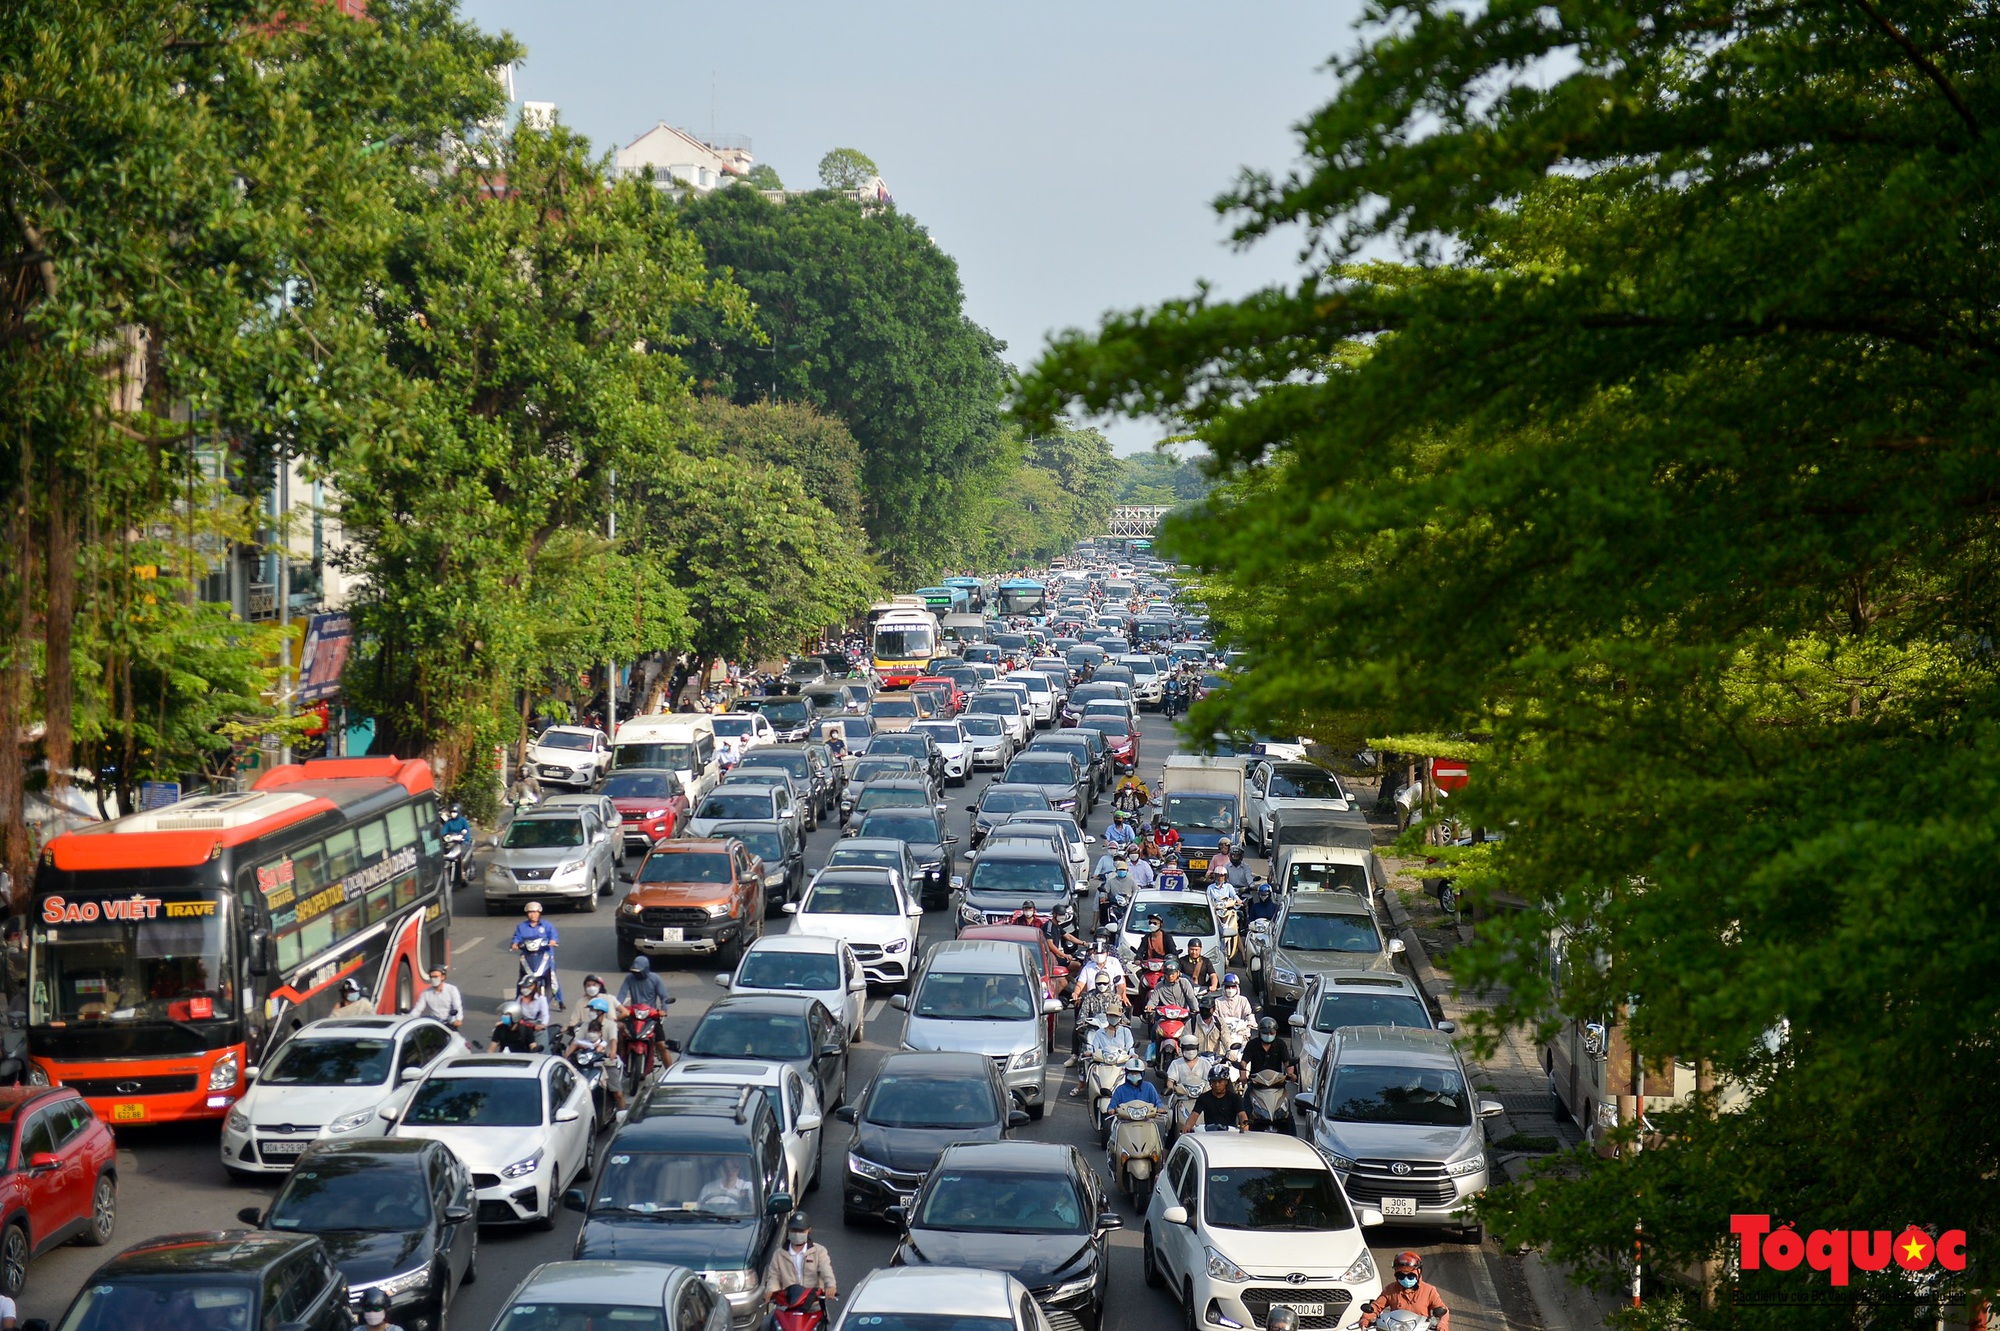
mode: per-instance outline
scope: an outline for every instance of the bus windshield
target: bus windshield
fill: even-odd
[[[891,624],[878,627],[873,639],[873,655],[880,660],[926,660],[936,653],[936,635],[928,624]]]
[[[29,991],[31,1024],[41,1026],[100,1021],[159,1021],[192,1022],[233,1019],[237,1014],[234,955],[226,900],[216,896],[151,898],[137,894],[124,898],[70,899],[65,923],[47,923],[49,914],[65,915],[63,898],[43,898],[31,941]],[[103,919],[106,905],[137,918]],[[76,912],[92,918],[74,922]]]

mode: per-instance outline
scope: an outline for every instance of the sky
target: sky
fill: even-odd
[[[1247,166],[1281,172],[1296,161],[1295,124],[1331,95],[1327,61],[1352,47],[1359,0],[1219,6],[1182,0],[1021,0],[1005,5],[751,1],[693,6],[641,0],[461,0],[464,13],[485,28],[510,30],[528,49],[514,77],[520,99],[555,103],[563,120],[604,149],[622,146],[659,122],[750,137],[756,159],[774,166],[788,187],[813,187],[821,155],[840,145],[873,157],[901,210],[917,218],[958,262],[969,316],[1005,341],[1016,366],[1030,364],[1050,333],[1190,292],[1201,278],[1227,297],[1285,281],[1296,273],[1296,237],[1278,236],[1239,253],[1210,204]],[[1163,432],[1155,424],[1100,422],[1121,454],[1148,448]]]

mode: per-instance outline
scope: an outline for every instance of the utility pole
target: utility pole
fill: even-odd
[[[615,661],[607,662],[607,738],[616,738],[618,706],[617,694],[618,680],[618,666]],[[616,534],[616,519],[615,498],[616,472],[613,468],[609,473],[609,500],[607,518],[607,538],[615,542]]]
[[[290,587],[289,570],[289,451],[281,447],[278,458],[278,510],[276,532],[279,553],[276,583],[276,606],[281,630],[280,645],[279,708],[281,720],[288,720],[292,713],[293,697],[289,602]],[[279,759],[281,765],[290,764],[293,756],[288,729],[283,736]]]

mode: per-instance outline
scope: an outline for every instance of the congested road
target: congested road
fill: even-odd
[[[212,1125],[120,1131],[121,1208],[113,1250],[141,1239],[180,1231],[234,1227],[239,1209],[266,1201],[277,1190],[230,1182],[216,1155],[217,1128]],[[1442,1234],[1381,1229],[1368,1235],[1380,1269],[1396,1250],[1413,1246],[1427,1255],[1427,1274],[1451,1302],[1455,1329],[1533,1326],[1515,1265],[1490,1248],[1469,1248]],[[539,1263],[570,1258],[581,1218],[565,1211],[553,1232],[487,1228],[480,1235],[480,1279],[459,1291],[450,1312],[449,1331],[488,1331],[518,1280]],[[513,920],[482,915],[474,892],[461,893],[452,934],[453,978],[467,998],[467,1038],[483,1039],[516,971],[507,943]],[[1120,1201],[1129,1227],[1114,1234],[1113,1296],[1108,1306],[1107,1331],[1146,1331],[1183,1322],[1179,1308],[1165,1291],[1146,1289],[1140,1269],[1140,1232],[1130,1206]],[[887,1228],[848,1228],[841,1223],[836,1183],[802,1200],[815,1222],[815,1237],[829,1247],[843,1286],[888,1261],[895,1243]],[[33,1265],[21,1306],[22,1317],[57,1317],[103,1257],[104,1251],[74,1246],[52,1251]],[[571,995],[586,971],[615,977],[616,959],[610,911],[560,916],[562,972]],[[676,999],[666,1033],[684,1039],[718,990],[713,964],[667,963],[661,969]],[[897,1043],[903,1018],[878,994],[868,1010],[867,1039],[853,1048],[849,1082],[858,1089]],[[1047,1118],[1017,1131],[1020,1137],[1072,1143],[1101,1161],[1081,1108],[1054,1087]],[[1153,713],[1142,721],[1142,775],[1156,784],[1165,757],[1176,750],[1174,731]],[[968,786],[947,792],[953,832],[964,849],[970,819],[965,810],[992,776],[981,773]],[[829,1182],[837,1180],[848,1129],[831,1121],[821,1143]],[[809,837],[808,871],[821,865],[840,834],[831,823]],[[922,925],[924,945],[951,936],[948,913],[933,909]],[[1110,814],[1105,800],[1089,824],[1100,835]],[[1059,1053],[1067,1054],[1066,1018],[1059,1034]]]

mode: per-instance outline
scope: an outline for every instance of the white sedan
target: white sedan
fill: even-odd
[[[717,982],[733,994],[795,994],[818,998],[844,1027],[851,1044],[864,1038],[867,977],[851,947],[841,938],[794,932],[761,935],[746,951],[733,972],[717,975]]]
[[[220,1146],[222,1164],[235,1176],[288,1173],[309,1144],[324,1137],[363,1138],[385,1135],[387,1128],[378,1111],[406,1099],[414,1079],[407,1074],[429,1067],[441,1056],[468,1052],[467,1043],[449,1028],[430,1018],[407,1016],[325,1018],[298,1029],[254,1071],[251,1087],[232,1109],[224,1123]]]
[[[922,905],[907,892],[894,871],[875,867],[852,866],[822,869],[813,879],[802,902],[785,904],[783,910],[794,917],[791,932],[843,939],[849,944],[871,983],[887,986],[907,985],[913,975]]]
[[[567,1061],[546,1055],[471,1054],[438,1061],[403,1106],[384,1108],[392,1137],[433,1139],[445,1143],[473,1174],[480,1223],[535,1223],[539,1229],[553,1229],[564,1189],[591,1175],[595,1162],[595,1123],[590,1090]]]
[[[931,734],[937,745],[943,764],[945,779],[948,784],[963,785],[971,773],[973,762],[973,740],[956,720],[919,721],[912,729]]]
[[[815,1086],[784,1062],[737,1059],[715,1059],[696,1056],[680,1060],[661,1072],[660,1087],[760,1088],[771,1105],[780,1124],[780,1131],[787,1162],[788,1191],[795,1199],[819,1188],[823,1112]]]

